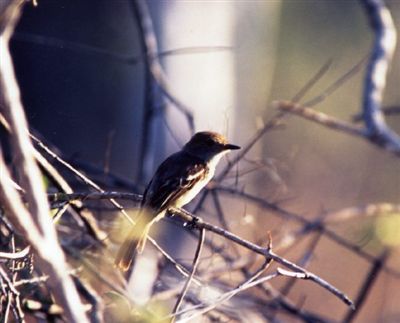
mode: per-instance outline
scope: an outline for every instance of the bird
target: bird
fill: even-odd
[[[142,253],[151,227],[155,223],[165,216],[168,209],[172,207],[176,208],[180,208],[189,203],[210,181],[214,176],[217,165],[222,157],[232,150],[241,149],[236,145],[230,144],[224,136],[218,133],[210,131],[202,131],[194,134],[181,150],[171,155],[160,164],[146,188],[144,192],[140,207],[138,218],[134,226],[118,250],[115,260],[116,267],[125,272],[129,270],[131,266],[136,253]]]

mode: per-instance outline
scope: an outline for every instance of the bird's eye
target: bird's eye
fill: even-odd
[[[207,140],[206,144],[208,144],[206,145],[210,147],[213,146],[214,142],[211,140]]]

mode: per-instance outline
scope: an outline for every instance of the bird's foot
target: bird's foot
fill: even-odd
[[[198,222],[199,222],[199,218],[194,216],[191,221],[185,223],[184,226],[186,227],[190,230],[191,230],[195,229]]]

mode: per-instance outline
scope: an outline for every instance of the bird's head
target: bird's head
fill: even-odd
[[[185,145],[183,149],[189,153],[205,160],[208,160],[218,155],[221,155],[232,150],[240,149],[240,147],[232,144],[228,143],[227,139],[222,135],[214,132],[207,131],[203,131],[195,134]]]

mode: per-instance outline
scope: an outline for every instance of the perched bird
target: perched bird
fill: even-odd
[[[143,251],[150,228],[153,224],[161,219],[170,207],[180,208],[188,203],[204,188],[214,175],[216,167],[221,157],[231,150],[241,149],[240,147],[229,143],[225,137],[215,132],[204,131],[196,133],[184,146],[180,151],[173,154],[164,161],[158,168],[146,189],[144,193],[141,205],[141,210],[136,224],[120,248],[115,261],[116,266],[125,271],[129,270],[134,256],[136,252],[140,253]],[[137,235],[138,230],[142,230],[139,237]]]

